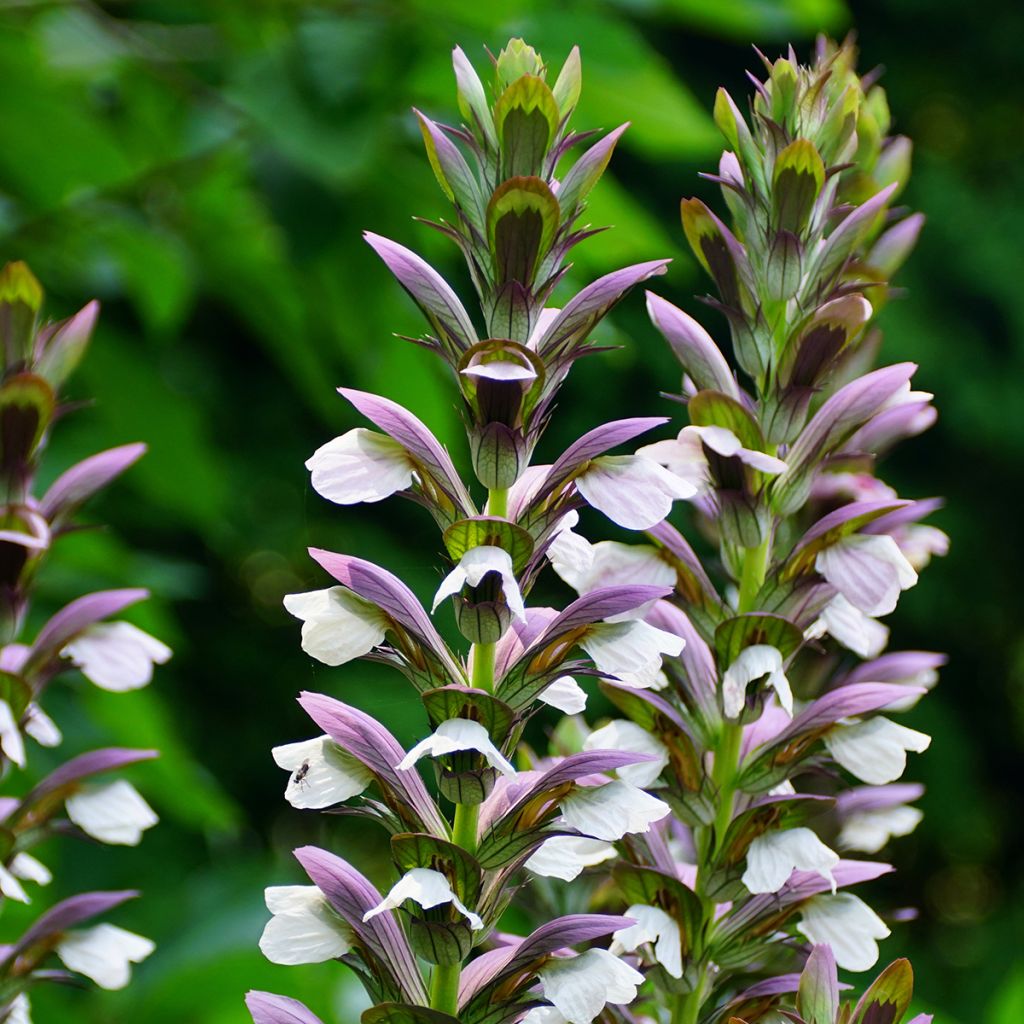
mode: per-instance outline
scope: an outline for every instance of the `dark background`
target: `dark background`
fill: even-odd
[[[909,952],[917,970],[920,1005],[950,1024],[1015,1024],[1024,1014],[1021,763],[1024,704],[1019,517],[1009,498],[1022,464],[1024,103],[1018,75],[1024,15],[1019,4],[813,0],[621,0],[617,3],[262,3],[258,2],[0,3],[0,259],[26,258],[49,291],[48,311],[63,316],[95,295],[105,306],[93,348],[70,391],[97,401],[58,429],[47,473],[95,449],[144,438],[152,452],[90,515],[112,527],[65,539],[41,580],[40,611],[91,587],[145,584],[158,596],[134,617],[177,650],[150,690],[116,697],[71,680],[50,702],[72,751],[107,742],[160,746],[165,756],[132,776],[164,818],[138,850],[54,846],[42,852],[59,879],[32,911],[69,887],[141,885],[147,897],[115,919],[157,939],[160,949],[126,992],[36,996],[36,1021],[242,1022],[241,993],[253,985],[303,996],[329,1021],[355,1019],[349,984],[334,965],[289,970],[266,964],[256,949],[265,883],[298,880],[287,851],[298,842],[329,838],[339,827],[288,809],[269,747],[311,734],[292,698],[307,686],[368,706],[408,741],[423,724],[404,686],[363,666],[312,669],[298,647],[298,627],[279,607],[282,593],[324,583],[303,554],[307,543],[368,555],[407,577],[422,596],[435,584],[438,540],[417,508],[394,502],[363,511],[332,508],[310,492],[302,462],[316,446],[358,422],[333,389],[342,383],[388,394],[421,414],[465,463],[451,387],[429,355],[390,336],[421,331],[415,311],[359,237],[366,227],[410,245],[438,264],[468,299],[464,270],[442,240],[409,219],[445,213],[408,108],[414,104],[441,119],[456,118],[448,52],[458,42],[480,64],[512,34],[523,34],[557,67],[574,41],[583,48],[584,88],[577,128],[633,123],[592,203],[592,222],[621,225],[580,247],[571,285],[637,259],[676,258],[657,289],[719,330],[690,297],[706,289],[684,247],[676,212],[682,194],[708,194],[695,173],[714,166],[720,144],[709,115],[717,84],[745,97],[744,69],[757,67],[752,42],[774,57],[790,40],[805,57],[816,31],[858,31],[864,70],[881,63],[897,128],[916,140],[914,179],[903,198],[929,216],[920,248],[899,278],[907,294],[885,310],[886,360],[918,360],[917,386],[936,392],[941,418],[929,435],[908,444],[882,471],[905,496],[947,495],[950,504],[935,520],[953,536],[953,549],[900,604],[892,645],[950,651],[940,687],[908,720],[936,736],[930,753],[913,759],[907,776],[927,783],[925,823],[893,851],[900,874],[872,894],[878,904],[918,904],[922,915],[884,944],[883,958]],[[633,296],[601,334],[623,349],[579,365],[540,457],[607,417],[677,411],[656,394],[677,387],[678,371]],[[3,939],[23,917],[8,909]]]

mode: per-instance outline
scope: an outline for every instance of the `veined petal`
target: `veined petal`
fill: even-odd
[[[818,621],[824,630],[839,643],[864,659],[876,658],[885,648],[889,638],[889,629],[885,625],[866,615],[851,603],[841,594],[837,594],[824,609]]]
[[[911,751],[919,753],[927,749],[931,741],[928,735],[895,723],[881,715],[851,724],[838,724],[824,738],[825,745],[834,759],[859,779],[873,785],[887,784],[900,778],[906,767],[906,752]]]
[[[839,967],[852,971],[868,971],[877,961],[879,953],[877,942],[890,934],[890,930],[871,908],[856,896],[848,893],[840,893],[835,895],[818,895],[806,902],[802,908],[802,919],[796,928],[813,943],[830,945]]]
[[[647,833],[654,822],[659,821],[670,813],[669,805],[626,781],[616,780],[603,785],[577,788],[560,802],[560,809],[566,823],[584,835],[607,841],[617,841],[627,834]]]
[[[131,974],[131,964],[140,963],[154,951],[155,945],[151,940],[107,923],[102,923],[88,929],[71,931],[64,934],[55,951],[68,969],[84,975],[102,988],[109,990],[119,990],[128,984]]]
[[[344,587],[333,587],[322,590],[284,596],[284,606],[293,615],[302,621],[302,648],[306,653],[327,665],[337,666],[365,655],[383,642],[388,626],[388,619],[378,607],[356,595]]]
[[[311,475],[312,486],[323,497],[338,504],[346,505],[364,502],[377,502],[410,487],[417,467],[403,446],[390,437],[365,428],[356,428],[318,448],[305,464]]]
[[[643,979],[642,975],[606,950],[592,948],[574,957],[554,959],[538,971],[544,996],[570,1024],[590,1024],[601,1012],[607,1004],[624,1005],[632,1002]]]
[[[814,832],[807,828],[800,827],[761,834],[751,844],[747,853],[747,867],[742,879],[744,885],[753,894],[778,892],[789,879],[794,870],[813,871],[831,883],[833,893],[837,884],[831,870],[840,860],[839,856],[824,844]]]
[[[894,837],[901,837],[911,834],[923,818],[923,814],[918,808],[905,805],[898,805],[864,810],[850,815],[843,823],[838,839],[841,849],[876,854]]]
[[[140,842],[144,832],[158,823],[158,817],[134,787],[127,781],[120,779],[103,784],[86,786],[66,798],[65,805],[69,819],[92,837],[107,844],[135,846]]]
[[[887,535],[853,534],[842,539],[818,553],[815,563],[816,570],[857,608],[869,616],[887,615],[895,609],[900,592],[913,586],[917,581],[917,574],[893,538]]]
[[[272,755],[276,764],[291,773],[285,792],[286,800],[296,808],[317,809],[333,806],[363,792],[373,779],[372,773],[355,758],[346,752],[327,735],[312,739],[284,745],[273,748]]]
[[[14,719],[12,709],[6,700],[0,699],[0,749],[9,760],[21,767],[25,766],[25,752],[24,741],[20,729]]]
[[[628,928],[615,932],[612,951],[634,952],[642,943],[653,943],[655,959],[663,966],[669,975],[677,979],[682,977],[682,956],[680,928],[676,920],[660,908],[643,904],[633,904],[625,911],[623,916],[634,919],[636,923]]]
[[[437,757],[459,751],[474,750],[482,754],[490,765],[507,775],[516,775],[515,768],[502,754],[492,741],[485,727],[479,723],[464,719],[451,719],[441,723],[433,734],[414,746],[395,768],[403,771],[411,769],[419,759],[425,756]]]
[[[122,692],[144,687],[152,680],[153,664],[165,664],[173,654],[169,647],[131,623],[119,621],[107,623],[98,623],[89,627],[61,651],[95,685],[113,692]]]
[[[686,643],[683,639],[640,620],[630,620],[621,622],[603,622],[593,624],[579,643],[601,672],[616,677],[626,684],[638,688],[648,688],[655,686],[663,655],[678,657]]]
[[[538,695],[537,699],[569,715],[581,713],[585,709],[587,702],[587,694],[571,676],[562,676],[557,678],[543,691]]]
[[[452,890],[448,879],[440,872],[425,868],[415,868],[405,874],[392,888],[382,902],[364,914],[363,920],[367,922],[385,911],[395,909],[407,900],[411,900],[426,910],[449,902],[468,919],[473,930],[483,929],[483,922],[479,916],[465,907]]]
[[[467,551],[456,566],[444,580],[435,595],[432,611],[446,598],[458,594],[464,586],[478,587],[488,573],[497,573],[502,579],[502,592],[513,616],[524,623],[526,618],[522,595],[514,573],[511,556],[502,548],[490,545],[481,545]]]
[[[619,525],[629,529],[644,530],[655,526],[667,517],[675,500],[692,498],[698,491],[695,487],[651,459],[635,455],[617,456],[604,455],[592,460],[584,471],[574,481],[579,492],[588,503]]]
[[[583,743],[583,750],[595,750],[612,749],[653,756],[653,760],[617,768],[618,777],[633,785],[643,788],[653,784],[669,761],[669,749],[655,736],[632,721],[624,720],[614,720],[590,734]]]
[[[782,670],[783,660],[781,653],[772,645],[756,644],[744,648],[725,672],[722,683],[723,705],[726,715],[731,718],[737,717],[744,707],[747,688],[751,682],[767,675],[769,684],[778,696],[780,704],[788,714],[792,715],[793,707],[792,693],[787,678]]]
[[[543,843],[525,863],[526,868],[540,876],[558,878],[568,882],[574,880],[585,869],[614,858],[616,854],[614,846],[605,841],[575,836],[554,836]]]
[[[266,906],[273,916],[264,928],[259,944],[261,950],[267,959],[276,964],[289,965],[323,962],[343,956],[351,949],[353,937],[351,929],[335,911],[317,886],[280,886],[267,888],[265,892]]]

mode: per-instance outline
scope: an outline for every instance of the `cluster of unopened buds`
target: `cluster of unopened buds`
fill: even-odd
[[[94,455],[63,471],[43,492],[36,489],[36,477],[52,427],[72,408],[60,398],[63,385],[86,351],[99,309],[95,302],[60,323],[40,323],[41,287],[24,263],[9,263],[0,274],[0,640],[0,906],[7,901],[36,902],[32,888],[49,884],[53,874],[31,851],[56,834],[118,845],[136,845],[158,818],[130,782],[110,775],[121,768],[156,756],[156,751],[118,748],[92,750],[66,760],[32,784],[25,784],[32,745],[57,749],[63,741],[59,725],[43,710],[47,690],[61,676],[75,669],[91,683],[114,694],[130,691],[149,684],[155,665],[169,660],[171,649],[131,623],[113,618],[148,595],[141,589],[108,590],[77,597],[38,626],[32,603],[35,575],[63,533],[83,527],[75,518],[81,506],[127,469],[145,452],[143,444],[130,444]],[[0,951],[0,1022],[30,1024],[30,989],[45,982],[80,983],[83,976],[103,988],[118,989],[128,984],[131,964],[143,961],[153,950],[153,942],[107,922],[81,927],[138,894],[128,891],[88,892],[63,900],[42,913],[20,937],[4,935]],[[63,966],[50,966],[54,953]]]
[[[649,293],[650,315],[681,361],[688,422],[675,437],[619,453],[667,419],[631,418],[595,427],[545,466],[532,457],[573,361],[596,350],[592,332],[630,288],[665,271],[665,259],[618,270],[585,287],[558,309],[546,305],[567,273],[569,250],[593,232],[579,220],[625,126],[596,141],[568,126],[580,89],[580,57],[574,49],[552,85],[536,51],[514,39],[494,61],[492,98],[461,50],[454,51],[462,128],[418,116],[430,162],[455,216],[434,226],[461,247],[478,297],[477,320],[440,275],[408,248],[371,234],[366,239],[426,316],[430,333],[418,341],[448,364],[465,405],[469,456],[486,501],[478,505],[445,448],[413,414],[386,398],[342,388],[339,392],[368,422],[323,445],[307,462],[315,491],[341,506],[407,496],[432,514],[451,560],[430,609],[392,572],[352,555],[311,551],[334,585],[284,599],[310,656],[333,667],[364,658],[396,667],[418,693],[430,734],[408,751],[373,717],[333,697],[305,692],[299,699],[320,734],[274,749],[293,806],[370,817],[388,833],[396,879],[384,895],[350,863],[322,848],[294,851],[311,884],[269,887],[262,951],[277,964],[341,960],[355,971],[371,1002],[363,1024],[558,1024],[755,1021],[781,1010],[805,1024],[902,1020],[910,1007],[911,975],[905,960],[891,965],[854,1008],[840,1006],[836,966],[859,972],[873,967],[889,925],[849,889],[891,869],[844,854],[876,851],[917,825],[919,787],[899,783],[909,751],[923,751],[929,738],[893,720],[933,684],[941,656],[920,652],[886,653],[885,617],[946,537],[920,522],[937,503],[902,500],[873,474],[879,456],[935,419],[929,395],[910,390],[912,364],[870,370],[881,340],[871,321],[888,296],[888,280],[912,247],[922,220],[891,205],[909,167],[909,143],[889,136],[884,94],[854,73],[852,51],[822,44],[809,68],[789,57],[767,63],[747,116],[721,91],[714,113],[728,144],[717,175],[733,227],[697,199],[683,202],[683,230],[716,285],[734,363],[690,315]],[[313,1012],[285,997],[251,992],[247,1001],[256,1024],[316,1023]],[[590,542],[576,531],[587,507],[644,536],[643,543]],[[579,596],[561,610],[527,604],[534,582],[548,564]],[[525,938],[500,930],[505,908],[528,892],[531,911],[552,914]],[[559,713],[546,757],[522,742],[532,717]],[[468,651],[449,645],[430,617],[447,600]],[[688,502],[702,558],[667,519],[675,502]],[[620,715],[592,729],[582,714],[596,687]]]

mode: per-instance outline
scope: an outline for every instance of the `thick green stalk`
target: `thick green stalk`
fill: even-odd
[[[430,1008],[457,1017],[458,1003],[458,993],[462,964],[435,965],[430,984]],[[452,829],[452,842],[471,854],[476,852],[479,805],[458,803],[456,807]],[[488,693],[493,693],[495,682],[495,643],[481,643],[472,646],[472,686]],[[490,490],[487,506],[488,514],[504,517],[507,513],[507,490]]]

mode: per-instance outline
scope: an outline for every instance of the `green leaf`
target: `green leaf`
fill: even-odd
[[[778,229],[799,235],[805,227],[825,180],[825,165],[813,143],[806,139],[798,138],[781,151],[775,159],[772,186],[773,220]]]
[[[533,551],[534,541],[526,530],[500,517],[481,516],[457,521],[445,530],[444,543],[452,560],[457,563],[467,551],[480,546],[494,546],[502,548],[511,556],[515,571],[519,572],[525,565]]]
[[[7,470],[15,469],[29,462],[52,419],[56,402],[54,392],[45,379],[32,373],[19,373],[5,381],[0,388],[0,466]]]
[[[494,108],[494,121],[501,148],[505,177],[534,175],[539,173],[549,147],[556,137],[561,119],[557,103],[551,90],[543,80],[531,75],[524,75],[513,82],[499,97]]]
[[[428,834],[412,833],[401,833],[391,837],[391,849],[396,865],[403,874],[415,868],[427,868],[445,874],[457,896],[469,907],[474,908],[479,900],[481,885],[481,868],[476,859],[468,852],[455,844]]]
[[[538,177],[527,176],[510,178],[497,187],[488,204],[486,215],[488,239],[494,259],[496,276],[499,282],[517,281],[525,286],[532,285],[537,266],[549,250],[559,225],[561,216],[559,203],[547,184]]]
[[[698,426],[718,426],[730,430],[740,441],[743,446],[754,451],[765,451],[765,442],[756,420],[746,407],[735,399],[721,392],[709,390],[703,390],[694,395],[689,401],[687,405],[691,423]]]
[[[913,992],[913,970],[908,960],[900,958],[889,965],[876,979],[857,1003],[850,1024],[898,1024],[909,1008]]]
[[[361,1024],[460,1024],[457,1019],[447,1014],[424,1007],[393,1003],[384,1003],[367,1010],[360,1017]]]
[[[701,931],[703,920],[703,911],[701,901],[693,891],[678,879],[652,868],[621,862],[613,869],[613,876],[625,900],[630,904],[641,903],[659,907],[675,919],[679,925],[683,957],[688,955]]]

